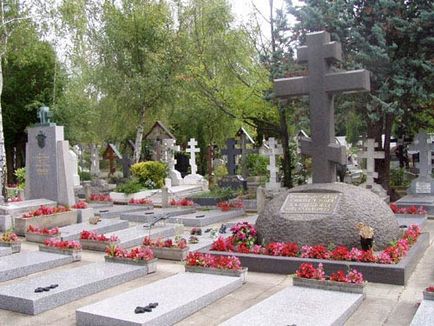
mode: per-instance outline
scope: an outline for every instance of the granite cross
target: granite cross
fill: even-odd
[[[270,173],[270,177],[269,182],[266,183],[266,189],[273,190],[278,190],[280,187],[280,183],[277,182],[276,156],[278,155],[282,155],[283,154],[283,150],[281,145],[272,137],[271,136],[268,140],[267,144],[269,148],[266,153],[266,154],[269,158],[269,164],[267,167]]]
[[[49,111],[49,107],[43,106],[38,110],[37,115],[37,116],[40,120],[40,123],[38,124],[43,125],[50,124],[50,119],[53,115],[53,113]]]
[[[189,163],[191,168],[191,174],[194,175],[197,173],[197,167],[195,159],[195,154],[200,152],[200,148],[196,148],[197,142],[194,138],[191,138],[189,142],[188,141],[189,149],[188,147],[186,151],[191,154],[190,155]]]
[[[163,139],[163,144],[164,150],[163,161],[167,163],[168,165],[169,170],[175,170],[176,161],[174,157],[175,152],[179,151],[180,147],[176,145],[176,140],[174,139]]]
[[[222,154],[227,156],[227,167],[229,175],[235,175],[236,171],[236,156],[240,154],[241,150],[235,147],[236,142],[234,138],[231,138],[226,141],[226,148],[221,151]]]
[[[337,42],[330,42],[330,35],[326,32],[307,33],[307,46],[300,47],[297,52],[298,62],[308,62],[309,76],[278,79],[274,81],[274,91],[277,98],[285,98],[296,96],[309,95],[310,111],[311,139],[305,138],[300,140],[302,154],[306,154],[312,157],[312,183],[328,183],[336,181],[336,164],[346,164],[346,156],[345,147],[335,143],[334,94],[340,92],[369,91],[370,87],[369,70],[358,70],[342,72],[335,72],[331,70],[333,61],[341,59],[341,44]]]
[[[366,184],[368,187],[372,187],[374,183],[374,178],[378,178],[378,174],[375,170],[375,159],[385,159],[385,152],[375,151],[375,149],[378,145],[374,139],[367,139],[363,145],[364,148],[366,148],[366,151],[361,151],[357,154],[360,158],[364,158],[367,160],[367,164],[366,168],[367,172],[367,179]]]
[[[431,140],[430,136],[424,131],[422,131],[417,134],[414,143],[408,147],[412,151],[419,152],[419,163],[416,165],[419,170],[419,177],[430,177],[432,172],[432,153],[434,150],[434,145]]]

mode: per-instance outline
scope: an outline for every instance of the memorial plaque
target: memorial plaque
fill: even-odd
[[[416,194],[430,194],[431,192],[431,183],[429,182],[416,182]]]
[[[287,197],[280,210],[280,213],[285,214],[332,214],[334,213],[339,199],[341,195],[338,193],[290,193]]]

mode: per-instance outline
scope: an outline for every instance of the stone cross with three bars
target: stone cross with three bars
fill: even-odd
[[[366,139],[363,145],[364,148],[366,148],[366,151],[360,151],[357,155],[361,158],[365,158],[367,161],[366,169],[367,173],[367,179],[366,184],[368,187],[372,187],[374,183],[374,178],[378,178],[378,174],[375,170],[375,159],[385,159],[385,153],[381,151],[375,151],[375,149],[378,145],[374,139]]]
[[[272,137],[271,136],[268,140],[267,144],[269,148],[266,153],[266,154],[269,158],[269,165],[267,165],[267,169],[268,169],[270,173],[270,177],[269,182],[266,183],[266,189],[272,190],[276,190],[277,191],[280,187],[280,183],[277,182],[276,156],[284,154],[283,153],[283,149],[281,145]]]
[[[226,142],[226,148],[221,151],[222,154],[227,156],[227,164],[228,174],[231,175],[235,175],[236,171],[236,157],[241,154],[241,149],[235,147],[236,143],[235,139],[231,138],[228,138]]]
[[[189,146],[186,151],[186,152],[190,153],[190,157],[189,162],[191,169],[191,174],[194,175],[197,173],[197,167],[195,159],[195,154],[200,152],[200,149],[195,146],[198,144],[196,140],[193,138],[192,137],[188,143],[188,147]]]
[[[432,152],[434,152],[434,145],[431,140],[431,139],[425,131],[422,131],[417,134],[413,144],[408,147],[412,151],[419,152],[419,163],[416,165],[419,170],[419,177],[431,177],[432,169]]]
[[[176,152],[180,150],[180,146],[176,145],[176,140],[174,139],[163,139],[164,155],[163,159],[168,165],[169,170],[175,170],[175,166],[177,162],[174,156]]]
[[[307,76],[279,79],[274,80],[274,88],[275,96],[279,98],[286,98],[296,96],[309,95],[310,111],[311,139],[305,138],[301,140],[301,153],[312,157],[312,183],[330,183],[336,181],[336,164],[347,164],[345,147],[335,144],[334,94],[341,92],[353,92],[370,91],[369,70],[359,70],[340,72],[331,71],[333,61],[341,60],[342,55],[341,44],[337,42],[330,42],[330,35],[326,32],[307,33],[307,46],[300,47],[297,52],[297,62],[307,62],[309,75]]]

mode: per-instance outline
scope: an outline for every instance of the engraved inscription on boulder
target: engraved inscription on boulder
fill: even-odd
[[[429,182],[416,182],[415,189],[416,187],[416,194],[430,194],[432,189],[431,188],[431,183]]]
[[[287,197],[280,210],[280,213],[285,214],[334,214],[338,201],[340,198],[340,194],[336,193],[289,193]]]

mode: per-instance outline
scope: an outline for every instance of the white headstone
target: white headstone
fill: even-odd
[[[281,187],[280,182],[277,182],[277,174],[278,170],[276,166],[276,157],[277,155],[281,155],[283,154],[283,150],[281,145],[272,137],[271,136],[268,140],[267,144],[269,148],[268,149],[265,153],[269,158],[269,164],[267,167],[270,173],[270,178],[269,182],[266,183],[266,189],[269,190],[276,191],[280,189]]]
[[[90,173],[93,177],[94,176],[98,177],[100,173],[99,156],[99,152],[98,148],[96,144],[91,144],[90,147],[90,161],[91,159]]]
[[[367,178],[366,185],[368,187],[372,187],[374,184],[374,178],[378,178],[378,174],[375,170],[375,159],[385,159],[385,153],[380,151],[375,151],[375,149],[378,145],[374,139],[367,139],[363,145],[364,148],[366,148],[366,151],[362,151],[358,153],[358,157],[366,159],[367,162],[366,167]]]
[[[69,172],[72,173],[73,177],[73,183],[74,187],[79,187],[80,185],[80,178],[78,172],[78,160],[77,155],[74,151],[70,149],[69,152],[70,157],[71,161],[71,169],[73,169]]]
[[[175,152],[179,151],[180,147],[176,144],[176,140],[174,139],[163,139],[163,161],[168,164],[169,172],[169,176],[171,180],[171,186],[178,186],[182,184],[183,182],[180,172],[175,169],[176,162],[177,162],[175,158]]]
[[[191,170],[191,174],[193,175],[197,174],[197,167],[195,159],[195,155],[200,152],[200,149],[195,146],[198,144],[196,140],[193,138],[192,137],[188,143],[189,146],[186,151],[190,154],[189,165],[190,163]]]

